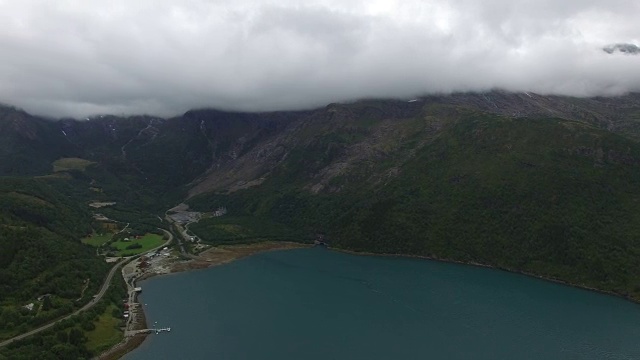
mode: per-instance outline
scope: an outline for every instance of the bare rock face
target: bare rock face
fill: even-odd
[[[624,43],[615,44],[609,45],[603,48],[603,51],[609,54],[613,54],[617,52],[629,55],[636,55],[640,54],[640,47],[634,44]]]
[[[640,140],[640,132],[634,117],[640,109],[640,95],[634,94],[611,98],[574,98],[558,96],[547,96],[531,93],[510,93],[499,90],[486,93],[466,93],[438,96],[429,96],[410,101],[392,100],[369,100],[346,104],[332,104],[320,109],[290,117],[280,123],[281,127],[264,138],[252,137],[253,141],[243,140],[248,134],[235,140],[239,146],[224,160],[218,155],[206,173],[194,181],[190,196],[212,191],[231,192],[262,184],[274,176],[281,176],[283,172],[289,172],[289,176],[304,180],[303,188],[312,193],[338,193],[347,185],[356,183],[379,184],[397,176],[403,163],[411,160],[417,150],[437,137],[440,132],[470,112],[487,113],[514,119],[525,118],[552,118],[566,120],[623,134]],[[600,160],[631,162],[630,157],[617,154],[602,154]],[[589,149],[576,149],[577,153],[589,152]],[[390,163],[388,168],[378,167],[382,163]]]
[[[190,196],[213,191],[230,192],[266,184],[272,179],[296,178],[301,188],[313,193],[333,193],[357,183],[382,184],[399,175],[404,163],[411,160],[419,149],[437,138],[441,132],[471,113],[497,115],[516,121],[523,118],[558,119],[567,120],[565,125],[582,124],[624,135],[635,140],[640,140],[640,93],[615,97],[576,98],[528,93],[513,93],[496,90],[483,93],[459,93],[447,95],[432,95],[410,100],[363,100],[351,103],[333,104],[315,110],[259,113],[237,113],[206,109],[190,111],[181,116],[165,119],[143,116],[120,117],[105,115],[81,121],[70,119],[55,121],[35,117],[12,107],[0,107],[0,174],[45,174],[51,169],[51,162],[61,157],[78,157],[109,165],[121,172],[127,168],[131,176],[144,179],[161,178],[166,186],[188,188]],[[636,161],[619,152],[603,155],[602,159],[626,163]],[[17,148],[29,158],[38,160],[28,163],[14,157]],[[634,51],[632,47],[617,46],[614,51]]]

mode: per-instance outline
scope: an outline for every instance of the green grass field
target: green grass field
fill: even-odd
[[[107,349],[119,342],[123,337],[123,333],[119,327],[121,320],[112,316],[112,311],[116,308],[112,303],[99,318],[95,324],[96,328],[93,330],[85,333],[87,340],[86,346],[88,350],[98,353]]]
[[[139,239],[125,242],[126,241],[118,241],[111,244],[111,246],[119,250],[117,254],[119,256],[126,256],[139,254],[150,250],[163,244],[165,240],[163,240],[162,236],[157,234],[146,234],[145,236]],[[143,247],[136,249],[126,249],[126,247],[133,244],[139,244]]]
[[[82,239],[82,243],[90,245],[96,247],[97,247],[101,246],[111,240],[113,233],[99,234],[94,233],[92,236]]]
[[[73,170],[77,170],[84,171],[88,165],[94,164],[96,163],[91,161],[79,158],[62,158],[53,162],[53,171],[56,172]]]

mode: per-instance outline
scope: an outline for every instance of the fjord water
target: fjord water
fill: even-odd
[[[148,324],[171,327],[172,332],[150,335],[140,347],[125,357],[129,360],[153,359],[516,359],[640,359],[640,306],[621,299],[497,270],[416,259],[351,255],[317,248],[262,253],[220,267],[153,278],[141,283]]]

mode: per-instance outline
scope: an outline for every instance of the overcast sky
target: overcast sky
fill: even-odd
[[[145,113],[170,117],[196,107],[215,107],[230,110],[281,110],[306,108],[366,97],[411,97],[418,94],[499,89],[573,95],[611,95],[640,90],[640,56],[602,50],[605,46],[620,43],[640,45],[640,0],[425,0],[421,1],[331,0],[270,1],[252,0],[77,0],[0,0],[0,101],[40,115],[81,117],[106,113],[122,114]]]

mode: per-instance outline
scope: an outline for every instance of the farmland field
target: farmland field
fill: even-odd
[[[82,242],[85,244],[92,245],[90,246],[98,247],[106,243],[112,239],[113,233],[98,234],[94,233],[92,236],[82,239]]]
[[[116,241],[110,245],[118,250],[117,256],[126,256],[139,254],[147,251],[159,246],[163,244],[165,241],[161,235],[149,233],[139,239],[133,239],[129,241]],[[125,249],[129,246],[133,245],[138,243],[142,247],[134,249]]]
[[[65,171],[76,170],[85,171],[86,167],[96,163],[91,161],[79,158],[62,158],[53,162],[53,171],[56,172]]]

